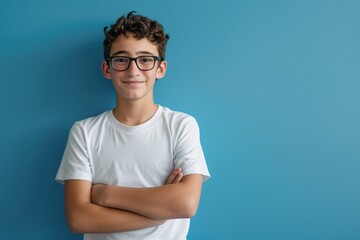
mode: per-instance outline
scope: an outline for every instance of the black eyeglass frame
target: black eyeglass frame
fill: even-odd
[[[110,57],[106,58],[106,59],[108,66],[112,66],[110,67],[115,71],[121,72],[124,71],[128,70],[130,66],[132,61],[134,61],[138,69],[142,71],[149,71],[153,69],[155,67],[156,61],[161,61],[159,62],[166,60],[162,57],[156,56],[139,56],[135,58],[128,57],[124,56],[112,56],[114,57]],[[127,67],[125,69],[121,70],[119,70],[115,69],[112,63],[112,59],[119,57],[125,58],[130,60]],[[143,57],[149,57],[154,59],[154,63],[152,67],[149,69],[144,70],[140,68],[138,64],[137,59],[141,58],[145,58]]]

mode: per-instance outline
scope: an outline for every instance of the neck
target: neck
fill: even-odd
[[[133,101],[125,101],[117,99],[116,107],[113,109],[113,113],[116,119],[120,122],[126,125],[131,126],[135,126],[143,123],[150,119],[156,112],[159,106],[152,101],[151,102]]]

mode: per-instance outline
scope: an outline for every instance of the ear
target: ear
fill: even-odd
[[[105,78],[110,80],[111,78],[111,76],[110,69],[106,61],[104,60],[102,63],[102,71]]]
[[[160,79],[164,77],[166,72],[167,66],[167,62],[165,61],[161,61],[159,67],[157,68],[156,79]]]

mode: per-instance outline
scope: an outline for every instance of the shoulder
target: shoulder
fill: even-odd
[[[177,111],[172,110],[166,107],[163,107],[163,115],[166,120],[170,122],[169,123],[176,125],[187,125],[196,123],[196,119],[192,116],[188,114],[183,112]]]
[[[88,133],[92,131],[92,130],[96,130],[102,127],[108,121],[108,117],[109,113],[111,110],[108,110],[96,116],[89,117],[82,120],[76,121],[73,125],[71,129],[71,132],[76,132],[80,133],[80,132],[84,133]]]
[[[167,124],[171,130],[175,135],[182,134],[186,132],[198,132],[199,128],[198,124],[196,120],[193,116],[183,112],[171,110],[171,109],[164,107],[163,112],[163,117]]]

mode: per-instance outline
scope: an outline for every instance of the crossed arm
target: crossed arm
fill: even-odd
[[[92,185],[92,182],[81,180],[69,180],[65,182],[65,209],[68,223],[70,228],[73,232],[86,233],[120,232],[141,229],[159,225],[163,223],[168,219],[179,218],[191,218],[196,212],[200,198],[202,183],[202,176],[198,174],[191,174],[183,177],[180,169],[175,169],[169,176],[164,186],[149,188],[133,188],[104,185]]]

